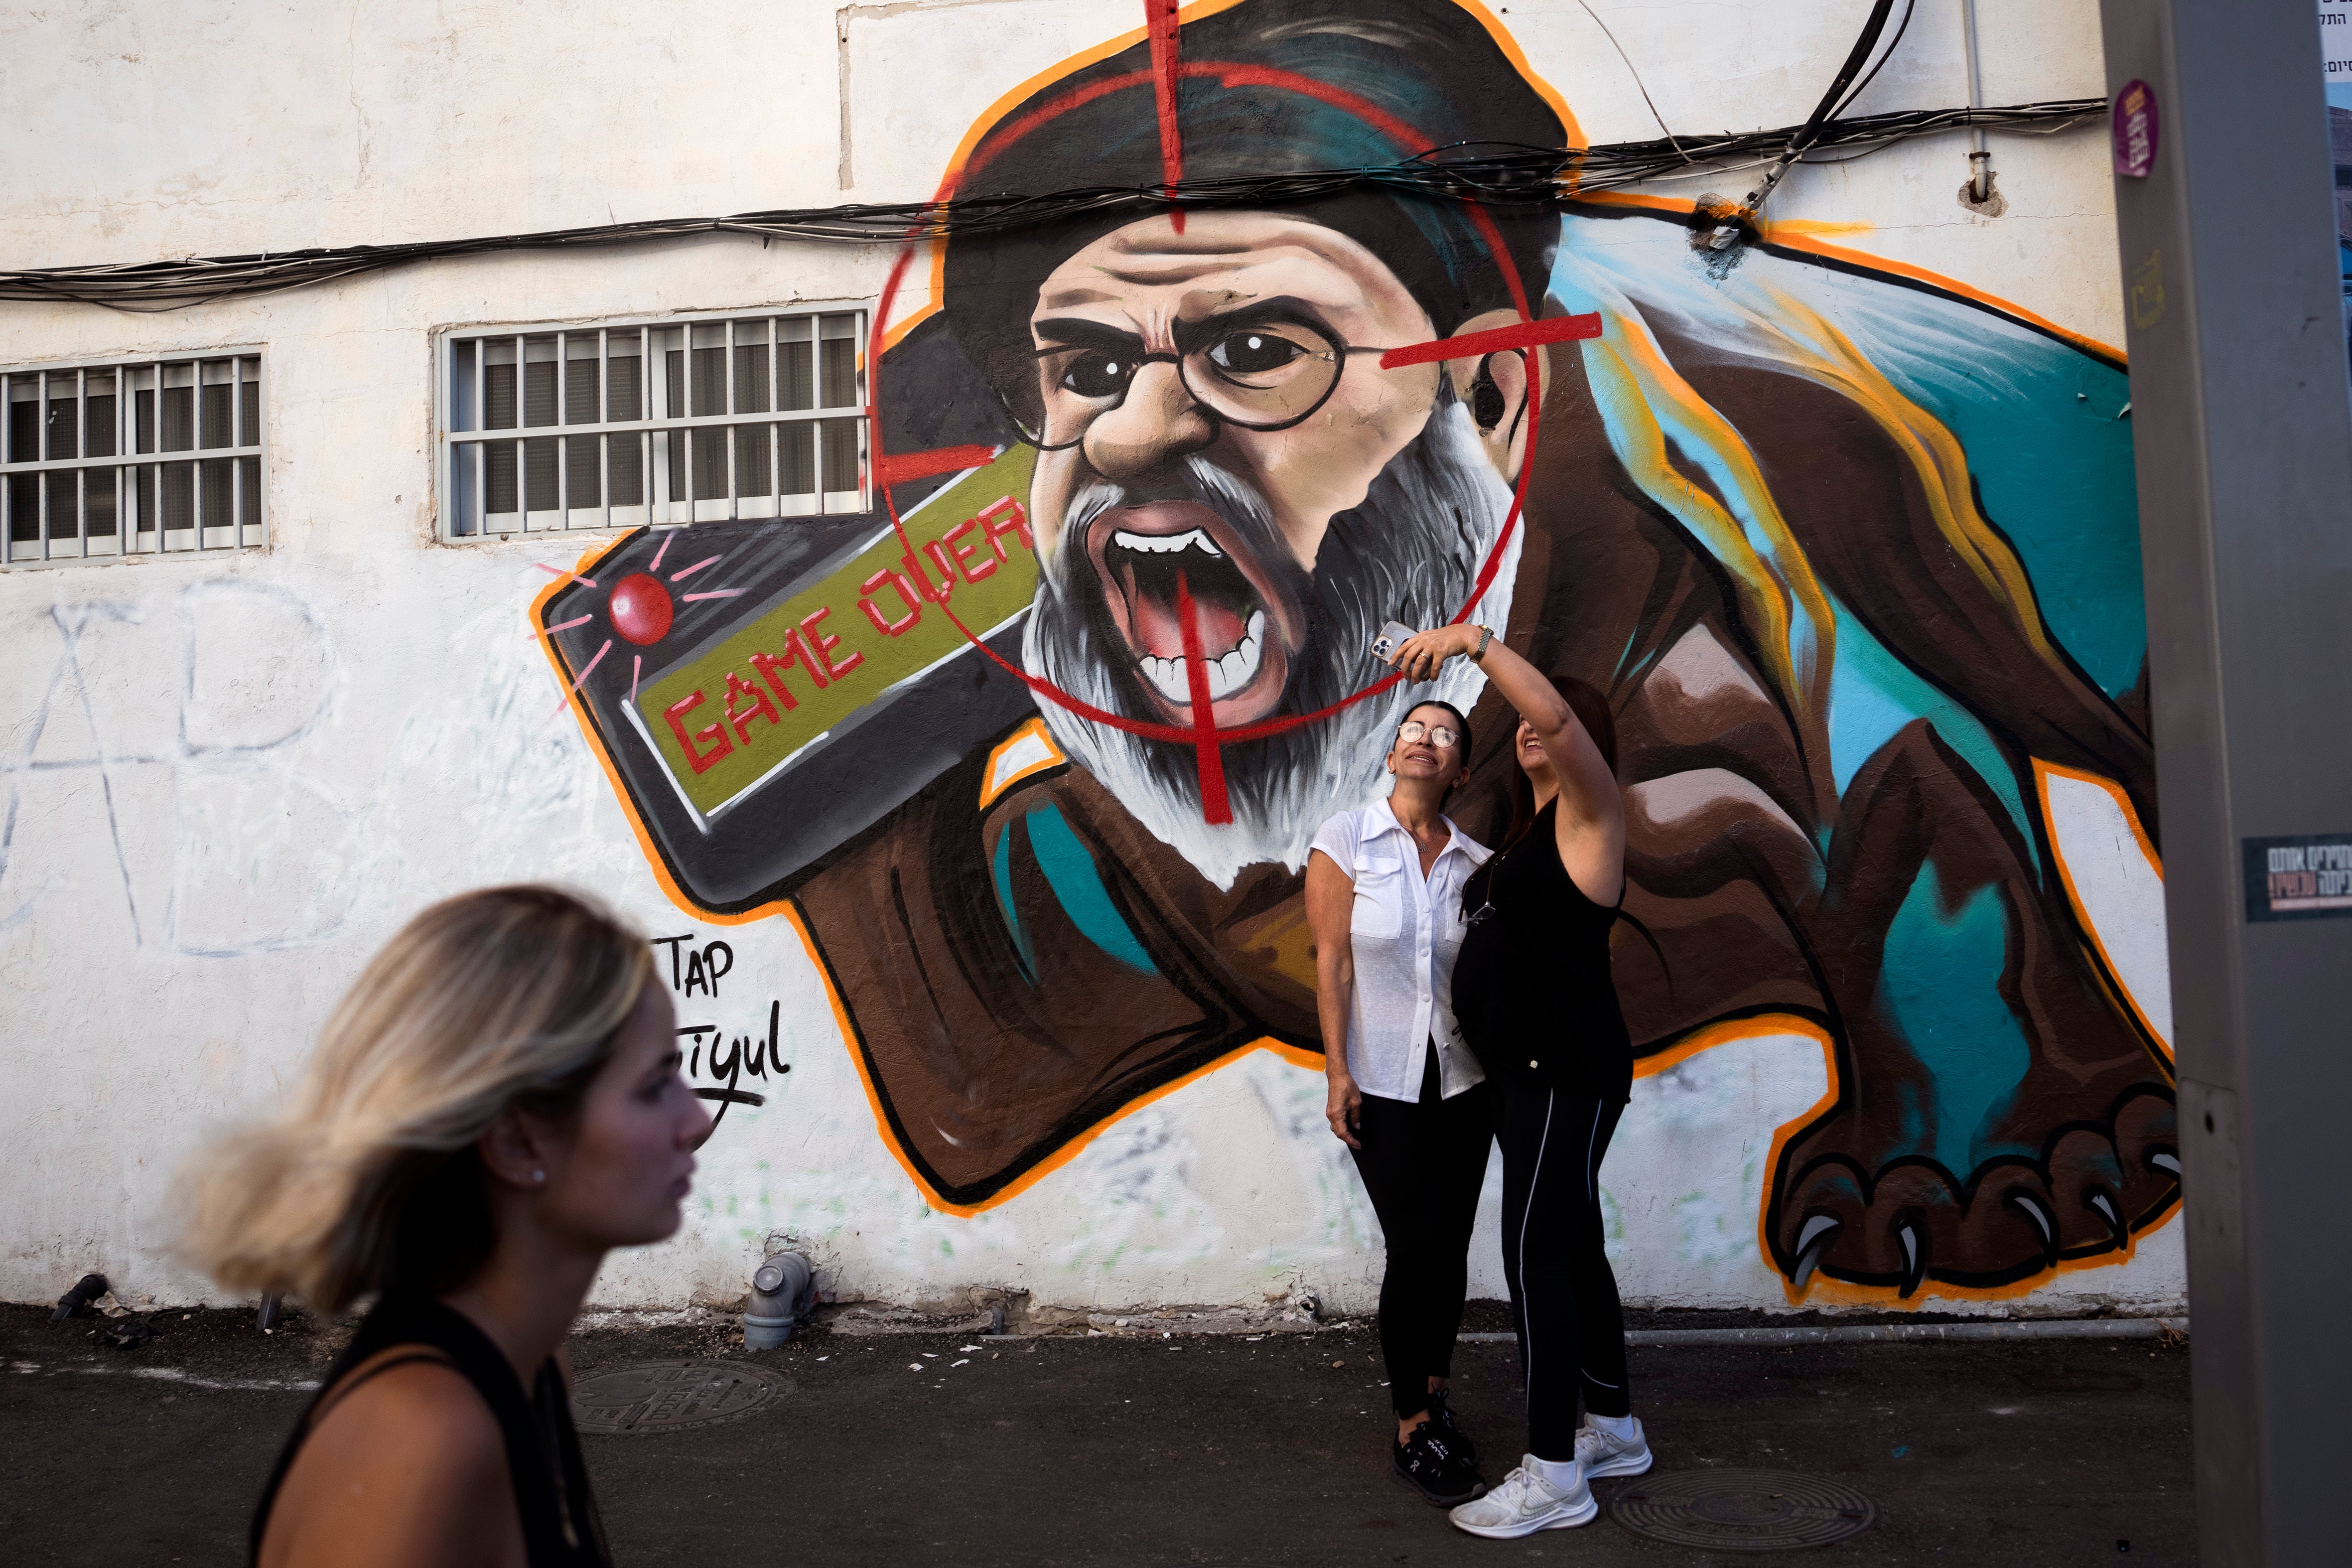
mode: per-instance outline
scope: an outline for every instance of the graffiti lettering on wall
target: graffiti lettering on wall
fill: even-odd
[[[793,921],[827,979],[891,1147],[937,1205],[970,1213],[1048,1173],[1107,1121],[1244,1050],[1318,1048],[1299,868],[1321,822],[1379,794],[1387,730],[1428,688],[1382,690],[1367,646],[1381,622],[1489,621],[1530,659],[1608,692],[1622,742],[1630,876],[1615,974],[1649,1071],[1737,1037],[1801,1032],[1822,1043],[1831,1092],[1778,1136],[1757,1236],[1791,1290],[1886,1296],[2024,1289],[2061,1267],[2118,1261],[2179,1198],[2160,942],[2151,946],[2156,829],[2125,372],[2118,354],[1948,280],[1772,235],[1711,266],[1694,254],[1692,205],[1627,196],[1569,200],[1563,213],[1486,211],[1364,191],[1278,210],[1094,216],[942,244],[902,259],[866,367],[885,454],[979,448],[959,473],[882,479],[880,515],[694,527],[740,595],[677,607],[635,670],[598,669],[593,584],[553,584],[534,614],[667,890],[690,911]],[[1188,178],[1380,164],[1459,142],[1573,144],[1575,120],[1485,11],[1443,0],[1244,0],[1186,8],[1167,73],[1139,32],[1010,94],[974,127],[940,194],[1157,182],[1173,125]],[[1454,664],[1436,686],[1482,737],[1458,818],[1490,843],[1501,831],[1509,726],[1473,666]],[[1545,318],[1591,315],[1598,337],[1385,367],[1387,352]],[[607,582],[657,563],[670,536],[635,533],[577,568]],[[1223,740],[1214,782],[1180,732],[1204,713]]]
[[[691,933],[652,938],[652,946],[667,956],[668,982],[680,1021],[676,1027],[685,1076],[698,1098],[719,1103],[712,1131],[736,1103],[756,1108],[766,1104],[766,1094],[742,1087],[746,1077],[766,1082],[772,1073],[779,1081],[792,1068],[780,1050],[781,998],[771,997],[766,1004],[763,1033],[696,1020],[720,1011],[720,983],[734,968],[734,947],[723,940],[700,941]]]
[[[0,759],[0,931],[37,917],[50,893],[83,881],[91,864],[110,867],[127,945],[226,959],[309,944],[331,936],[353,907],[361,887],[359,815],[302,765],[300,747],[326,723],[339,682],[335,650],[323,618],[299,597],[266,584],[208,580],[185,585],[167,600],[82,600],[51,608],[57,654],[44,686],[20,694]]]

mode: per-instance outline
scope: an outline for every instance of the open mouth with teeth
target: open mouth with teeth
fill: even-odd
[[[1282,605],[1214,511],[1196,501],[1157,501],[1109,510],[1093,521],[1087,546],[1143,691],[1172,722],[1190,721],[1192,703],[1192,677],[1179,611],[1179,579],[1192,602],[1213,721],[1221,728],[1251,722],[1271,711],[1281,697],[1289,664]]]

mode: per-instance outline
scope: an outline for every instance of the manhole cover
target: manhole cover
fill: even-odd
[[[572,1404],[575,1425],[584,1434],[616,1435],[658,1432],[741,1418],[795,1391],[792,1379],[756,1365],[689,1360],[633,1364],[584,1376],[573,1385]]]
[[[1643,1478],[1618,1492],[1612,1504],[1612,1518],[1633,1532],[1671,1543],[1727,1551],[1771,1551],[1819,1546],[1845,1539],[1867,1528],[1875,1517],[1874,1505],[1859,1491],[1835,1482],[1800,1474],[1761,1470],[1683,1471]]]

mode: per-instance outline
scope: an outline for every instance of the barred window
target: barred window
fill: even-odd
[[[444,537],[456,538],[679,522],[863,511],[870,505],[863,347],[866,313],[852,310],[446,331],[441,338],[439,416]]]
[[[6,412],[0,436],[0,536],[7,566],[119,558],[126,554],[247,549],[264,543],[261,416],[262,362],[258,349],[231,349],[203,353],[47,367],[0,368],[0,405]]]

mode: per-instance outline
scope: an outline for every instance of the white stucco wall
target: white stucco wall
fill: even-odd
[[[0,304],[0,365],[257,344],[268,357],[266,552],[0,573],[0,1130],[12,1172],[0,1202],[0,1299],[49,1299],[87,1268],[169,1302],[219,1295],[171,1259],[173,1172],[207,1131],[275,1104],[327,1010],[373,947],[426,900],[491,879],[568,878],[614,898],[656,934],[726,940],[736,956],[718,998],[681,998],[683,1016],[747,1033],[779,1002],[790,1076],[761,1111],[737,1107],[710,1147],[688,1227],[674,1243],[614,1260],[597,1295],[616,1306],[735,1296],[771,1230],[804,1237],[835,1292],[911,1300],[983,1282],[1066,1305],[1244,1302],[1303,1283],[1346,1309],[1369,1306],[1378,1272],[1377,1228],[1350,1167],[1322,1125],[1320,1077],[1259,1052],[1134,1112],[1024,1194],[973,1219],[929,1212],[883,1142],[813,969],[786,925],[700,929],[663,897],[526,630],[522,606],[580,542],[436,542],[432,474],[431,332],[444,327],[872,300],[887,252],[716,238],[602,252],[432,263],[258,300],[141,316],[76,307]],[[962,0],[849,6],[718,0],[688,13],[590,0],[558,6],[200,4],[20,7],[0,19],[0,135],[17,150],[0,204],[12,263],[35,266],[394,241],[926,195],[971,118],[1021,80],[1140,21],[1117,0]],[[1944,136],[1788,180],[1776,216],[1827,226],[1843,246],[1938,271],[2103,342],[2121,339],[2104,133],[1997,140],[2004,217],[1963,211],[1964,141]],[[1627,1298],[1637,1304],[1787,1307],[1757,1247],[1757,1209],[1774,1131],[1815,1104],[1828,1076],[1811,1040],[1725,1045],[1642,1082],[1605,1172]],[[1862,11],[1825,0],[1595,3],[1677,131],[1763,127],[1804,117]],[[2102,80],[2092,0],[1980,0],[1990,102],[2097,95]],[[1655,134],[1624,64],[1573,0],[1497,8],[1593,141]],[[2023,1308],[2177,1307],[2184,1284],[2177,1222],[2146,1236],[2130,1262],[2063,1274]],[[1963,102],[1957,0],[1922,0],[1907,38],[1859,110]],[[2077,867],[2161,991],[2160,910],[2097,802],[2066,799],[2115,857]],[[1499,1296],[1491,1183],[1473,1291]]]

